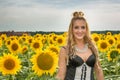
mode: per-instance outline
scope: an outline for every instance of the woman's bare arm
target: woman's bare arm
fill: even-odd
[[[97,80],[104,80],[104,77],[102,69],[100,65],[100,63],[97,64],[99,65],[95,64],[95,69],[94,67],[95,71]]]
[[[63,48],[61,48],[59,55],[59,60],[58,65],[59,67],[58,72],[56,76],[57,79],[60,80],[64,80],[66,72],[66,58],[67,54],[66,56],[66,50]]]

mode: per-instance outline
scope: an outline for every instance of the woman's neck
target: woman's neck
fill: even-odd
[[[76,45],[81,48],[83,48],[85,46],[85,42],[84,39],[80,39],[82,40],[76,40]]]

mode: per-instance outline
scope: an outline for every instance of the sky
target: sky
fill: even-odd
[[[40,31],[67,31],[72,17],[73,12],[77,11],[81,11],[84,12],[84,16],[86,19],[88,23],[89,27],[91,31],[112,30],[120,30],[120,0],[0,0],[0,31]]]

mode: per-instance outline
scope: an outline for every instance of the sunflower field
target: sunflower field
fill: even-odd
[[[57,34],[53,32],[54,33],[45,34],[37,33],[34,35],[23,34],[22,36],[8,36],[5,34],[0,35],[0,80],[55,80],[55,76],[57,72],[58,68],[59,51],[61,47],[61,46],[66,45],[67,33],[68,32],[64,32],[60,34]],[[112,32],[108,31],[110,32],[102,33],[98,33],[94,32],[91,36],[93,40],[97,46],[98,47],[100,60],[103,71],[104,72],[105,80],[120,80],[120,38],[120,33],[112,34]]]

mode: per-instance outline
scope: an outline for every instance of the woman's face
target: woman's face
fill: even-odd
[[[74,20],[73,27],[73,32],[74,38],[78,40],[82,40],[86,34],[86,22],[83,20],[76,20],[75,22]]]

